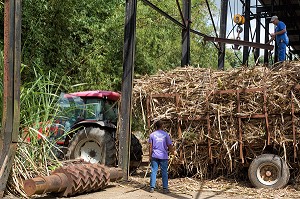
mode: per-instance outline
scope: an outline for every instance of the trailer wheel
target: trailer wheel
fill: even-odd
[[[82,159],[87,162],[104,164],[108,166],[116,166],[116,149],[115,142],[113,138],[110,133],[102,129],[98,128],[88,127],[90,128],[84,128],[80,130],[73,137],[70,141],[67,154],[66,155],[66,159]]]
[[[250,165],[249,169],[248,170],[248,176],[251,182],[255,187],[260,188],[273,188],[277,189],[282,188],[286,186],[289,180],[290,174],[289,169],[285,161],[278,156],[273,154],[263,154],[254,159]]]

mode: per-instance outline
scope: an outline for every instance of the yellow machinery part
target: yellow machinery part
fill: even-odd
[[[234,19],[233,20],[236,24],[241,25],[245,23],[245,17],[239,14],[235,14]]]

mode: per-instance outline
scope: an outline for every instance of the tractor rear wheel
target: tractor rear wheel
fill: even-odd
[[[133,134],[132,133],[131,137],[130,158],[130,170],[132,174],[140,165],[142,161],[142,154],[143,156],[142,146],[137,137]]]
[[[76,133],[70,141],[67,154],[66,155],[66,159],[82,159],[87,162],[104,164],[108,166],[116,166],[116,148],[114,139],[110,133],[102,129],[93,127],[83,128]]]

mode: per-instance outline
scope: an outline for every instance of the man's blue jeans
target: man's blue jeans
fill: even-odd
[[[280,62],[285,61],[286,53],[286,45],[287,47],[286,43],[282,42],[281,41],[278,45],[278,61]]]
[[[161,169],[162,179],[163,187],[164,189],[168,189],[168,161],[167,159],[163,159],[151,158],[151,171],[150,182],[150,186],[151,188],[155,188],[156,186],[156,178],[159,165]]]

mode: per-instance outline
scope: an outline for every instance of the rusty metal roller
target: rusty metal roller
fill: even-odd
[[[76,164],[68,166],[64,166],[57,169],[53,171],[52,175],[44,177],[38,177],[24,181],[24,189],[27,195],[30,196],[36,194],[52,193],[56,193],[56,195],[67,197],[67,196],[76,195],[89,192],[97,191],[103,189],[107,186],[110,181],[115,181],[122,178],[122,170],[118,168],[110,168],[103,165],[97,164],[91,164]]]

